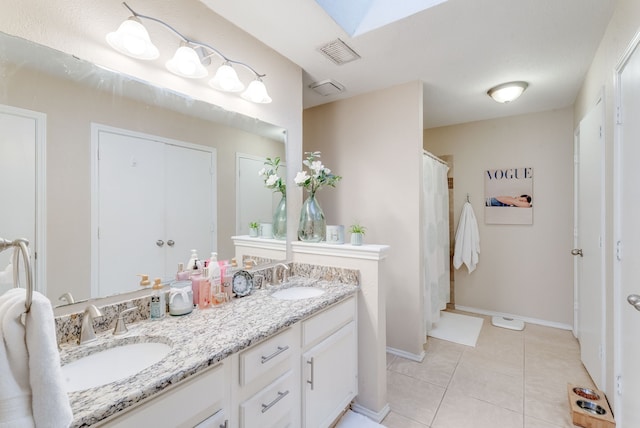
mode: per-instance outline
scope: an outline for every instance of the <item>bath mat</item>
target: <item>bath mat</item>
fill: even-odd
[[[384,426],[379,424],[368,418],[360,414],[354,412],[349,409],[343,416],[335,427],[336,428],[380,428],[380,427],[384,428]]]
[[[492,316],[492,324],[495,326],[518,331],[523,330],[525,325],[523,321],[511,318],[499,316]]]
[[[428,332],[428,336],[444,340],[469,346],[475,347],[484,320],[481,318],[443,311],[439,321],[433,324],[433,329]]]

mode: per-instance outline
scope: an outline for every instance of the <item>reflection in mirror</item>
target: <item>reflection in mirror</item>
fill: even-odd
[[[35,213],[45,213],[41,227],[35,229],[31,218],[26,226],[3,221],[0,236],[12,239],[19,236],[33,236],[32,253],[38,252],[35,267],[36,290],[45,290],[54,305],[60,304],[59,297],[69,291],[77,301],[98,296],[91,293],[99,267],[96,241],[109,230],[100,228],[100,198],[92,194],[100,180],[100,168],[96,167],[99,149],[94,151],[96,141],[94,129],[101,126],[159,141],[171,141],[214,154],[213,172],[215,179],[213,224],[190,224],[207,235],[215,236],[209,248],[196,248],[201,258],[208,258],[210,252],[216,251],[220,260],[234,258],[234,247],[231,237],[242,230],[237,224],[237,156],[241,154],[259,160],[280,156],[284,161],[286,133],[284,129],[188,97],[91,64],[64,53],[0,32],[0,105],[42,116],[46,131],[33,131],[39,139],[44,133],[43,165],[36,166],[34,156],[29,156],[23,171],[34,170],[36,182],[40,176],[47,193],[30,190],[28,200],[47,195]],[[136,212],[136,224],[122,220],[123,224],[113,223],[113,229],[126,229],[131,239],[116,239],[111,255],[133,262],[137,273],[163,278],[175,271],[175,259],[186,263],[189,258],[190,243],[181,244],[183,254],[170,257],[158,251],[157,240],[169,241],[170,237],[162,236],[143,243],[138,241],[148,223],[167,207],[187,214],[194,209],[193,199],[202,189],[191,189],[167,199],[164,192],[144,203],[114,197],[131,185],[122,181],[112,194],[115,212],[123,211]],[[139,279],[130,272],[122,277],[115,276],[108,280],[120,283],[111,289],[137,291]],[[123,179],[136,168],[142,172],[144,160],[130,154],[119,174],[117,168],[114,176]],[[11,198],[13,218],[34,217],[34,207],[21,206],[20,198]],[[18,133],[2,133],[11,138],[0,140],[0,155],[8,160],[8,140],[17,141]],[[160,184],[159,169],[151,169],[143,176],[151,183]],[[0,182],[12,182],[5,168],[0,168]],[[187,175],[183,165],[172,170],[174,176]],[[263,220],[263,213],[243,213],[245,217]],[[142,261],[141,253],[163,266]],[[3,258],[0,262],[0,276],[8,264]],[[261,186],[260,191],[272,197],[272,191]],[[263,184],[257,170],[252,172],[256,180]],[[142,187],[150,194],[150,186]]]

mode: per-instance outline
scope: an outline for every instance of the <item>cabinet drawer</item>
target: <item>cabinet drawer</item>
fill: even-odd
[[[286,426],[291,417],[291,413],[295,406],[294,396],[295,392],[294,378],[291,369],[282,376],[253,396],[245,401],[240,406],[241,428],[256,428],[254,427],[266,428]]]
[[[290,360],[294,350],[295,344],[294,331],[290,328],[285,331],[241,353],[239,358],[240,366],[240,385],[245,386],[260,376],[273,370],[281,363]],[[272,372],[273,378],[284,372],[284,368],[281,372]],[[290,362],[285,366],[291,366],[292,362]]]
[[[311,344],[315,343],[336,331],[341,327],[354,319],[355,315],[356,301],[355,297],[351,297],[346,300],[318,314],[307,320],[303,321],[302,326],[302,346],[306,347]]]
[[[224,424],[224,410],[229,392],[230,365],[226,360],[218,365],[177,384],[173,387],[166,390],[142,402],[134,408],[105,421],[110,428],[116,427],[155,426],[192,427],[212,415],[221,416]]]

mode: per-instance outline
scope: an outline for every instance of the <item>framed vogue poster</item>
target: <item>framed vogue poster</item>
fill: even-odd
[[[531,225],[533,221],[533,169],[528,167],[486,170],[484,175],[485,191],[485,224],[510,224]]]

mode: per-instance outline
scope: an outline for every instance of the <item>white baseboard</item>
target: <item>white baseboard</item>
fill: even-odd
[[[520,315],[485,310],[464,306],[459,305],[455,305],[455,309],[458,310],[473,313],[484,315],[493,316],[499,316],[517,319],[524,321],[526,323],[535,324],[550,327],[566,330],[573,330],[573,327],[571,325],[549,321],[526,317],[518,316]]]
[[[363,415],[376,422],[377,423],[381,423],[390,411],[390,407],[388,403],[378,412],[375,412],[365,407],[360,405],[356,402],[351,404],[351,409],[355,412]]]
[[[405,351],[390,347],[386,347],[386,352],[403,358],[418,362],[422,362],[424,360],[425,356],[425,351],[423,351],[419,354],[415,354],[411,353]]]

